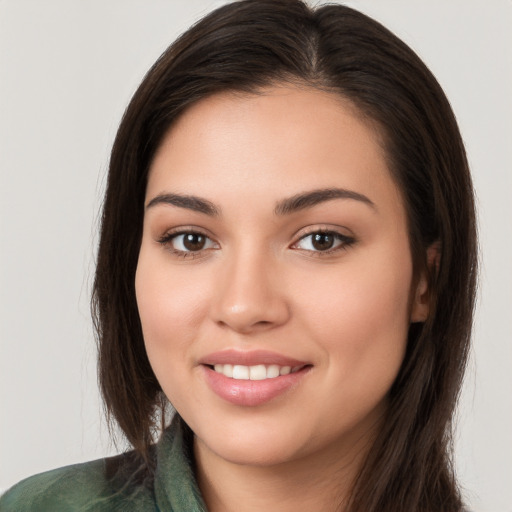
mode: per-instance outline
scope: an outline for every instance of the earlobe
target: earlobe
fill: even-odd
[[[441,249],[441,245],[438,240],[428,247],[426,257],[426,267],[422,270],[417,283],[413,298],[410,321],[412,323],[418,323],[425,322],[428,318],[430,307],[430,281],[429,276],[437,274],[440,261]]]

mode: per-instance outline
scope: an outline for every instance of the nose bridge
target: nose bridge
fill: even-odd
[[[255,330],[267,329],[285,322],[288,317],[288,307],[277,278],[278,271],[276,259],[269,250],[250,242],[245,244],[241,244],[227,255],[223,262],[223,268],[218,277],[219,281],[218,293],[214,300],[214,314],[216,322],[226,325],[239,332],[251,332]]]

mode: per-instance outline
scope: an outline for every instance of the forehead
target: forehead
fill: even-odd
[[[256,94],[245,94],[229,92],[214,95],[197,102],[178,119],[165,136],[151,166],[147,192],[149,196],[169,191],[202,195],[208,197],[213,194],[220,199],[239,198],[246,194],[270,201],[284,195],[289,196],[307,189],[337,187],[349,188],[367,195],[387,195],[399,200],[399,194],[390,174],[378,132],[372,124],[367,122],[351,102],[335,94],[314,89],[282,86],[264,89]]]

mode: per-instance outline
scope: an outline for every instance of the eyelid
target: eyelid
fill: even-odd
[[[353,234],[343,233],[341,227],[336,227],[321,225],[317,225],[304,228],[297,233],[295,242],[290,247],[296,250],[302,251],[312,256],[318,257],[327,256],[342,250],[346,250],[358,241]],[[301,241],[315,234],[329,234],[334,236],[340,243],[331,248],[324,250],[305,249],[298,246]],[[343,230],[348,230],[347,228],[343,228]]]
[[[179,227],[166,230],[163,235],[157,237],[156,241],[168,251],[174,255],[184,259],[194,259],[204,257],[207,252],[220,248],[220,246],[216,240],[203,229],[196,226],[179,226]],[[215,246],[200,249],[196,251],[190,251],[177,249],[172,246],[172,241],[176,238],[182,235],[186,235],[191,234],[201,235],[211,242]]]
[[[163,233],[159,236],[155,231],[155,238],[158,240],[167,237],[175,236],[180,234],[195,233],[202,235],[211,239],[215,241],[215,236],[206,228],[191,224],[190,225],[186,224],[187,225],[180,225],[173,227],[158,229],[158,233]]]

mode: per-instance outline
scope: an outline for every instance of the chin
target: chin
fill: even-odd
[[[266,467],[279,465],[290,461],[300,457],[297,450],[283,444],[282,439],[270,439],[264,443],[259,443],[249,440],[240,440],[234,441],[229,439],[219,442],[212,440],[204,441],[196,437],[196,449],[198,444],[218,457],[232,464],[257,467]]]

